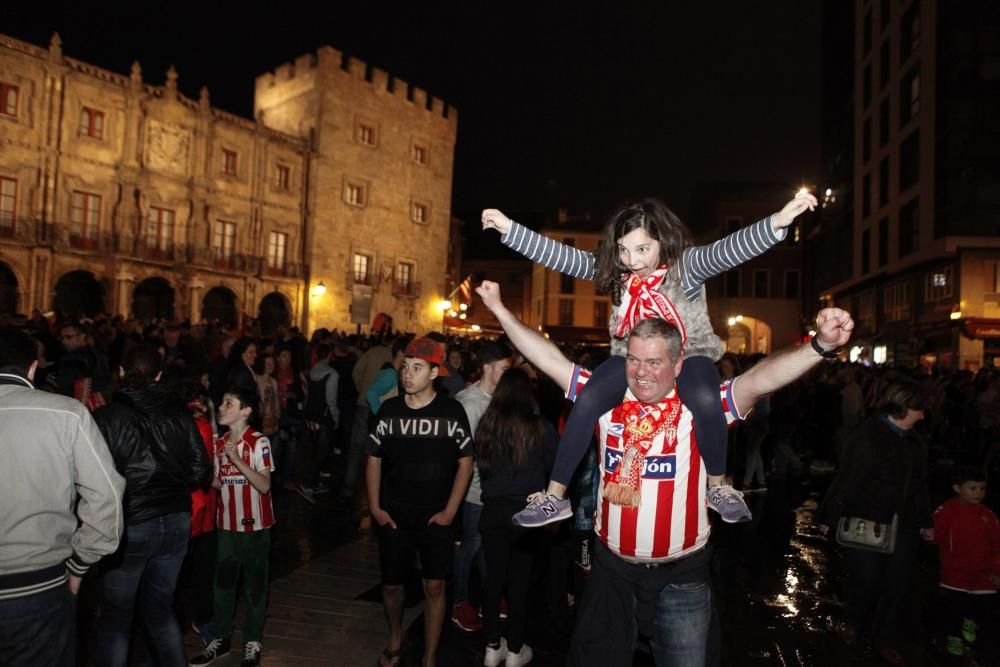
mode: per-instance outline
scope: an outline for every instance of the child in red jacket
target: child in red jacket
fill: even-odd
[[[965,644],[972,644],[976,641],[977,620],[987,615],[994,602],[1000,580],[1000,523],[994,513],[982,504],[986,487],[985,477],[981,471],[971,467],[960,467],[956,472],[953,488],[957,495],[940,506],[934,513],[934,540],[940,547],[940,585],[945,591],[950,617],[947,640],[947,652],[958,657],[966,653]]]

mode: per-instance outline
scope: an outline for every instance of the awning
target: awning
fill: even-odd
[[[982,318],[965,318],[962,323],[963,331],[968,338],[981,339],[1000,338],[1000,319]]]

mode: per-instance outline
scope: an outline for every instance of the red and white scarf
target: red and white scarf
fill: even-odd
[[[626,338],[637,323],[645,319],[660,318],[676,326],[681,333],[682,345],[686,340],[686,333],[681,319],[672,303],[659,289],[666,277],[668,270],[667,266],[662,266],[645,278],[629,273],[621,275],[625,287],[616,314],[613,335],[617,338]]]
[[[641,498],[640,485],[646,454],[661,437],[662,444],[658,451],[672,450],[676,445],[677,431],[681,414],[681,402],[676,391],[656,405],[649,405],[633,400],[625,400],[621,407],[621,416],[624,427],[622,435],[623,454],[620,463],[611,475],[611,480],[605,484],[603,495],[609,502],[626,507],[639,507]]]

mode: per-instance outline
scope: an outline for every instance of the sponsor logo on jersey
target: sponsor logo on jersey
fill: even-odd
[[[646,456],[641,477],[645,479],[662,480],[670,480],[675,478],[676,464],[676,455],[663,455],[661,456]],[[605,471],[611,473],[620,465],[623,455],[623,451],[607,447],[605,451]]]

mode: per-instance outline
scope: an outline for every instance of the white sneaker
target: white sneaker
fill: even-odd
[[[499,646],[500,647],[494,648],[487,646],[484,660],[484,667],[499,667],[508,657],[508,650],[506,640],[505,638],[501,638]]]
[[[524,644],[519,652],[508,652],[505,661],[505,667],[520,667],[529,664],[533,657],[532,649],[526,644]]]

